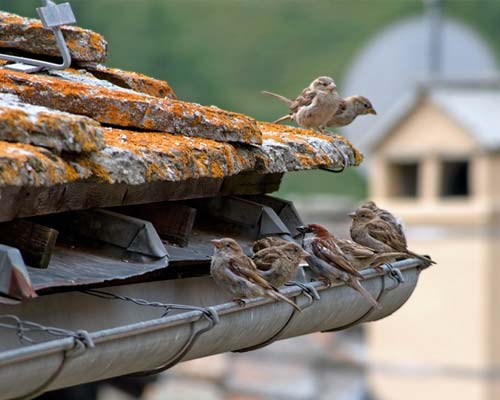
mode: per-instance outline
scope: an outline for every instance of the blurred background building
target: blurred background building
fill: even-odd
[[[322,171],[309,174],[293,173],[286,177],[279,194],[293,200],[306,221],[323,223],[341,236],[347,236],[347,210],[368,196],[404,219],[411,249],[429,254],[439,263],[423,276],[412,299],[391,318],[346,332],[311,335],[274,344],[262,350],[246,354],[225,354],[182,364],[162,375],[156,383],[148,385],[142,399],[196,400],[286,400],[436,399],[500,399],[500,321],[497,314],[499,275],[495,270],[500,245],[498,235],[500,192],[496,173],[500,173],[500,119],[500,85],[496,78],[500,46],[500,2],[492,0],[468,1],[375,0],[371,1],[317,0],[302,2],[294,0],[263,1],[223,0],[70,0],[80,25],[102,33],[112,45],[107,65],[140,72],[169,81],[181,99],[220,106],[270,121],[285,113],[283,105],[261,95],[260,90],[270,90],[293,97],[318,74],[335,76],[342,95],[363,94],[371,99],[379,115],[359,118],[344,132],[366,155],[365,168],[337,175]],[[34,17],[39,0],[0,0],[0,9]],[[104,385],[99,393],[102,399],[126,399],[130,396]]]

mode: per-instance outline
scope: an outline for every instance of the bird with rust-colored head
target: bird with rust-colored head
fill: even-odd
[[[311,237],[306,237],[304,241],[304,247],[313,257],[306,259],[312,272],[321,280],[325,281],[327,284],[331,284],[334,280],[341,279],[349,286],[360,293],[365,299],[375,307],[380,308],[380,306],[370,293],[364,288],[360,282],[364,278],[362,276],[341,249],[338,243],[338,239],[331,234],[326,228],[318,224],[308,224],[297,229],[304,234],[311,233]],[[343,279],[343,273],[347,274],[347,279]]]
[[[234,239],[228,238],[211,240],[215,248],[211,263],[210,271],[212,277],[217,285],[233,296],[236,301],[244,303],[244,299],[259,297],[268,297],[277,301],[281,300],[286,302],[299,311],[301,311],[299,307],[292,301],[281,294],[277,288],[273,286],[258,274],[257,268],[251,258],[245,255],[242,249]]]
[[[293,279],[297,273],[301,262],[310,255],[304,251],[299,245],[293,242],[285,242],[287,243],[275,246],[269,246],[258,251],[251,257],[258,269],[258,273],[272,285],[278,288]]]
[[[403,231],[396,225],[381,218],[376,212],[371,209],[362,207],[357,209],[354,213],[349,214],[352,219],[350,231],[351,237],[355,242],[368,247],[379,253],[399,252],[419,259],[428,263],[435,263],[427,257],[418,254],[411,251],[407,248],[407,242]]]

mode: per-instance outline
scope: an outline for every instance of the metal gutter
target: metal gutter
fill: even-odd
[[[75,331],[86,329],[94,346],[75,350],[75,344],[81,342],[73,337],[47,341],[20,348],[15,334],[4,335],[4,329],[0,330],[0,399],[28,398],[40,388],[49,390],[156,368],[175,358],[186,345],[194,332],[207,327],[208,323],[202,311],[181,312],[161,318],[155,318],[159,308],[138,306],[129,302],[105,300],[81,293],[67,293],[41,297],[18,306],[0,306],[0,314],[16,314],[20,318]],[[393,263],[392,268],[385,265],[383,274],[371,269],[364,270],[365,279],[362,283],[382,305],[382,310],[374,309],[355,291],[341,283],[335,284],[328,288],[321,282],[310,283],[320,293],[320,300],[311,302],[297,286],[286,287],[282,292],[295,299],[301,307],[309,306],[301,313],[294,312],[288,304],[272,302],[262,298],[250,300],[244,309],[234,302],[226,302],[227,296],[217,290],[209,277],[193,278],[116,287],[106,290],[116,294],[153,299],[158,302],[202,305],[217,313],[218,323],[198,337],[181,360],[187,360],[224,352],[244,349],[268,342],[270,338],[279,340],[319,331],[343,329],[352,325],[384,318],[399,309],[411,295],[416,286],[421,268],[418,260],[411,259]],[[405,282],[400,282],[391,274],[394,268],[400,270]]]

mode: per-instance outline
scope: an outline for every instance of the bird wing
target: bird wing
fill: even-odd
[[[335,114],[335,116],[339,116],[343,114],[347,109],[347,102],[343,99],[342,98],[339,102],[337,110]]]
[[[229,269],[235,274],[263,288],[273,290],[277,290],[258,274],[256,265],[249,257],[245,256],[240,256],[238,257],[234,257],[229,260]]]
[[[363,259],[372,257],[375,253],[373,250],[365,246],[356,243],[350,240],[338,240],[339,247],[343,252],[347,252],[356,258]]]
[[[333,244],[321,239],[315,239],[312,244],[313,250],[315,255],[332,264],[336,267],[351,275],[362,277],[362,276],[348,261],[343,254],[340,253],[333,250],[331,247]]]
[[[301,107],[307,106],[311,104],[316,96],[317,92],[314,91],[308,88],[305,88],[302,92],[293,102],[290,106],[290,110],[294,113],[298,111]]]
[[[367,230],[370,236],[379,241],[386,244],[394,249],[398,251],[405,252],[407,251],[406,245],[406,241],[405,237],[398,232],[391,224],[381,219],[377,219],[370,222],[366,225]]]

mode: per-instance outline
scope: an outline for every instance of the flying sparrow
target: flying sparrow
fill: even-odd
[[[431,259],[408,250],[406,238],[403,232],[395,225],[382,219],[377,213],[368,208],[358,208],[354,213],[348,214],[352,219],[350,231],[351,237],[355,242],[368,247],[379,253],[384,253],[397,252],[404,253],[409,256],[417,258],[428,263],[436,264]]]
[[[309,254],[304,251],[298,244],[291,242],[285,244],[263,248],[257,252],[251,257],[258,269],[258,273],[272,285],[278,288],[282,286],[295,277],[298,271],[300,264]]]
[[[282,96],[269,92],[262,92],[279,99],[287,104],[291,112],[273,122],[278,123],[285,120],[293,120],[300,126],[305,128],[316,129],[322,133],[326,133],[326,127],[328,122],[335,114],[342,100],[337,91],[336,85],[333,78],[322,76],[317,78],[306,88],[302,92],[293,102]]]
[[[343,103],[337,110],[335,114],[329,121],[327,124],[328,127],[341,127],[346,126],[352,123],[357,116],[362,115],[371,114],[375,115],[377,114],[373,107],[371,103],[366,97],[355,95],[343,99]]]
[[[258,240],[254,242],[253,246],[252,248],[254,253],[256,253],[261,250],[265,248],[284,245],[292,242],[290,242],[286,240],[276,236],[269,236]]]
[[[212,240],[215,249],[210,268],[211,274],[216,284],[224,290],[228,292],[240,303],[246,304],[244,298],[253,298],[262,296],[271,298],[277,301],[282,300],[288,303],[298,311],[302,311],[295,303],[280,293],[278,289],[269,283],[258,274],[257,268],[251,258],[245,255],[237,242],[230,238],[224,238],[217,240]]]
[[[352,288],[360,293],[369,303],[380,309],[379,303],[373,297],[361,284],[359,280],[364,278],[349,261],[336,242],[337,239],[323,226],[316,224],[311,224],[296,228],[304,234],[313,233],[312,237],[306,237],[304,241],[304,249],[312,255],[306,259],[312,272],[321,280],[325,281],[327,284],[331,284],[334,280],[339,279]]]

